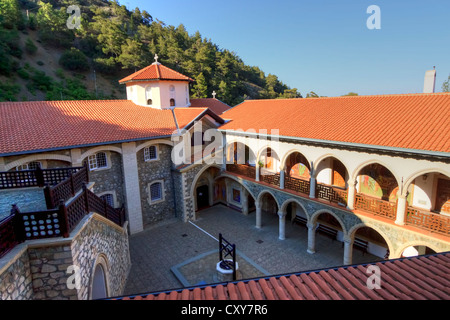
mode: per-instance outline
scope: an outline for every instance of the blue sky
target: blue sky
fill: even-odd
[[[209,38],[220,47],[233,51],[248,65],[258,66],[267,74],[272,73],[291,88],[296,88],[305,96],[310,90],[325,96],[338,96],[353,91],[361,95],[411,93],[422,92],[425,72],[437,66],[436,92],[440,92],[442,84],[450,75],[450,0],[280,0],[276,1],[258,0],[231,0],[227,1],[187,0],[140,1],[122,0],[119,2],[131,9],[138,7],[167,24],[177,26],[182,23],[190,34],[199,31],[203,37]],[[369,5],[378,5],[381,11],[381,30],[369,30],[365,24],[370,15],[366,12]]]

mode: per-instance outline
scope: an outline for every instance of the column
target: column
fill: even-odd
[[[256,171],[256,175],[255,179],[256,181],[260,181],[260,167],[257,163],[255,167]]]
[[[227,147],[226,138],[226,134],[223,134],[222,143],[222,160],[221,169],[222,171],[226,171],[227,157]]]
[[[308,229],[308,245],[307,252],[311,254],[314,254],[315,252],[315,239],[316,237],[315,232],[317,224],[315,223],[309,223],[308,221],[307,225]]]
[[[285,240],[285,221],[286,213],[281,211],[278,212],[279,220],[279,240]]]
[[[353,240],[349,238],[344,238],[344,251],[343,264],[346,265],[350,265],[352,264],[353,246]]]
[[[260,229],[261,228],[262,212],[261,206],[257,203],[255,203],[256,209],[256,228]]]
[[[249,211],[248,204],[248,193],[246,189],[244,188],[242,188],[241,191],[241,198],[242,208],[242,212],[244,215],[248,215]]]
[[[404,225],[405,223],[405,215],[407,207],[406,195],[399,195],[398,198],[396,214],[396,217],[395,224],[400,225]]]
[[[348,181],[348,185],[347,202],[347,209],[352,210],[354,210],[355,198],[356,193],[355,182],[353,181]]]
[[[130,229],[130,234],[134,234],[143,230],[143,225],[141,201],[137,161],[136,150],[136,145],[134,141],[129,143],[122,143],[122,156],[125,192],[126,200],[126,206]]]
[[[71,162],[72,167],[77,167],[82,166],[82,160],[84,159],[81,159],[81,149],[77,148],[76,149],[72,149],[70,150]]]
[[[285,182],[285,172],[283,168],[281,171],[280,169],[280,189],[284,189],[285,187],[284,188]]]
[[[309,197],[312,198],[316,198],[316,178],[311,175],[310,180],[310,193]]]

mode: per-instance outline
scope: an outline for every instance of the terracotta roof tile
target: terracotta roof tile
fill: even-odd
[[[231,108],[230,106],[217,99],[211,98],[204,98],[202,99],[192,99],[190,100],[191,104],[191,107],[195,107],[208,108],[218,115],[220,115]]]
[[[171,110],[160,110],[136,105],[128,100],[104,100],[102,101],[49,101],[27,102],[0,102],[0,154],[17,153],[25,151],[45,150],[57,148],[96,144],[139,139],[151,138],[161,136],[169,136],[177,129]],[[174,110],[179,127],[183,128],[204,112],[206,108],[182,108]]]
[[[173,80],[190,81],[194,81],[194,80],[184,75],[161,64],[154,63],[146,67],[120,80],[119,79],[119,83],[125,83],[131,81],[158,80]]]
[[[450,93],[435,93],[433,94],[411,94],[368,96],[318,98],[261,100],[249,100],[224,112],[221,117],[230,121],[220,128],[226,130],[234,130],[265,129],[269,130],[278,129],[281,136],[367,145],[445,152],[450,152]]]
[[[367,284],[368,277],[373,273],[366,273],[368,265],[361,265],[347,266],[293,274],[254,279],[200,287],[187,288],[168,292],[156,293],[133,297],[120,297],[115,299],[142,299],[154,298],[163,299],[174,298],[174,292],[182,299],[221,299],[240,300],[244,299],[263,300],[301,299],[316,300],[340,299],[349,300],[353,299],[364,300],[403,300],[436,299],[449,300],[450,296],[449,287],[446,279],[440,284],[440,270],[448,274],[450,270],[450,253],[438,253],[438,254],[378,262],[374,265],[380,267],[381,275],[381,289],[368,289]]]

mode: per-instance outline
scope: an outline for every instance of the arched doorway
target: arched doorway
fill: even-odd
[[[383,260],[384,259],[388,259],[390,255],[390,251],[389,246],[387,242],[383,236],[379,232],[372,228],[368,226],[359,226],[353,233],[352,239],[353,241],[353,250],[352,259],[353,263],[364,263]]]
[[[261,228],[264,224],[268,225],[274,223],[275,218],[278,223],[278,216],[279,206],[277,201],[271,192],[267,191],[262,191],[259,195],[256,204],[257,209],[256,220],[256,224],[257,228]]]
[[[108,296],[105,272],[102,265],[101,264],[97,264],[94,271],[92,283],[92,293],[91,295],[93,300],[106,298]]]

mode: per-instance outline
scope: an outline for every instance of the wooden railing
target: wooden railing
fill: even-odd
[[[280,174],[278,173],[274,173],[267,171],[265,171],[261,170],[260,175],[260,181],[276,186],[280,186]]]
[[[44,190],[47,207],[49,209],[55,208],[59,204],[61,200],[64,202],[74,196],[85,184],[89,182],[89,178],[88,171],[87,167],[80,167],[79,170],[72,174],[56,185],[52,186],[46,186]]]
[[[426,211],[411,207],[407,206],[405,224],[423,229],[434,232],[446,235],[450,235],[450,216],[447,216]]]
[[[284,184],[285,188],[291,190],[308,195],[309,195],[310,191],[310,184],[309,180],[304,180],[302,179],[289,176],[285,176],[285,180]]]
[[[316,185],[316,198],[317,198],[329,201],[335,203],[340,203],[344,205],[347,205],[347,190],[331,186],[318,183]]]
[[[55,209],[38,212],[31,212],[21,213],[17,209],[8,217],[0,221],[0,258],[7,253],[18,244],[26,240],[39,239],[55,237],[68,237],[84,216],[92,212],[98,213],[122,227],[125,221],[125,211],[123,207],[116,209],[110,206],[89,190],[84,185],[79,193],[67,204],[62,201],[60,205]]]
[[[256,168],[248,165],[238,164],[227,164],[226,166],[226,170],[230,172],[234,173],[254,179],[256,178]]]
[[[355,209],[358,209],[369,212],[375,215],[384,217],[395,221],[396,215],[396,211],[397,207],[395,203],[393,203],[375,198],[365,195],[358,193],[355,197],[355,206],[354,204]]]
[[[0,172],[0,190],[3,189],[24,188],[27,187],[43,187],[46,185],[52,186],[57,184],[64,180],[70,176],[74,173],[82,169],[83,167],[58,168],[52,169],[42,169],[39,167],[35,170],[11,171],[4,172]]]

